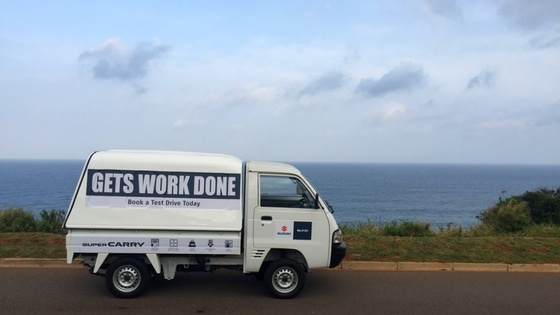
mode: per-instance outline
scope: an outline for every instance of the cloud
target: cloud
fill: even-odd
[[[441,16],[452,19],[461,18],[462,16],[461,8],[458,5],[456,0],[426,0],[426,3],[431,11],[435,14]]]
[[[482,131],[513,130],[522,130],[526,129],[526,123],[524,119],[506,118],[499,119],[493,119],[486,121],[473,125],[474,130]]]
[[[543,27],[560,24],[560,5],[557,0],[540,0],[536,1],[518,0],[501,0],[499,3],[499,7],[498,12],[516,26],[525,30],[534,30]]]
[[[538,127],[549,126],[553,126],[560,127],[560,100],[555,102],[533,110],[534,118],[533,124]],[[530,114],[526,115],[529,116]]]
[[[182,128],[188,125],[190,123],[187,120],[183,119],[177,119],[173,124],[173,128]]]
[[[474,125],[473,128],[477,130],[526,130],[538,128],[551,128],[557,130],[560,126],[560,100],[558,101],[541,105],[533,105],[529,107],[521,108],[513,108],[507,111],[502,111],[499,116],[490,117],[486,120]]]
[[[406,107],[402,104],[395,102],[391,102],[379,109],[376,108],[369,111],[369,117],[371,121],[375,124],[383,124],[392,121],[394,121],[405,115],[406,115],[407,111]]]
[[[344,74],[338,71],[331,71],[324,74],[310,83],[305,87],[300,90],[299,96],[312,95],[316,94],[320,92],[333,90],[337,89],[341,87],[348,81],[348,77]]]
[[[496,72],[495,71],[487,70],[483,70],[477,75],[469,80],[469,82],[467,86],[468,89],[471,89],[479,87],[488,87],[493,85],[496,76]]]
[[[249,104],[261,104],[273,101],[275,99],[278,97],[278,92],[276,88],[267,86],[261,86],[258,84],[248,84],[243,86],[237,87],[227,92],[223,97],[222,101],[229,103],[242,105]]]
[[[560,45],[560,29],[555,30],[557,31],[551,31],[545,34],[541,34],[541,35],[535,37],[529,41],[529,45],[534,48],[539,49],[544,49]]]
[[[106,41],[96,48],[92,50],[83,52],[79,57],[79,60],[90,65],[94,77],[101,80],[106,79],[132,80],[144,77],[147,74],[150,61],[162,55],[168,51],[170,47],[163,45],[159,45],[153,42],[142,42],[128,46],[124,45],[119,37],[115,37]]]
[[[377,80],[373,79],[362,79],[358,85],[356,91],[369,97],[377,97],[392,92],[407,90],[411,90],[422,86],[426,81],[426,76],[420,66],[409,63],[403,63],[394,68]]]

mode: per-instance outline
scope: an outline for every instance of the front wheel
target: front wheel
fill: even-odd
[[[149,271],[146,265],[142,262],[133,258],[121,258],[110,264],[106,271],[105,280],[106,286],[113,295],[120,298],[133,298],[139,296],[149,280]]]
[[[295,261],[288,259],[280,259],[273,262],[267,267],[265,274],[265,279],[267,287],[272,295],[277,298],[286,299],[292,298],[298,295],[304,287],[305,281],[305,271],[302,265]]]

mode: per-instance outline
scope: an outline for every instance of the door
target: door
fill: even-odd
[[[329,225],[325,210],[316,205],[315,194],[306,183],[304,179],[292,174],[287,175],[258,173],[257,205],[254,209],[253,224],[254,233],[253,244],[254,248],[281,248],[298,250],[304,255],[310,267],[320,267],[328,265],[330,245],[330,236]]]

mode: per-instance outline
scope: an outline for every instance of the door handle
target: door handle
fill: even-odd
[[[261,219],[263,221],[272,221],[272,216],[262,216]]]

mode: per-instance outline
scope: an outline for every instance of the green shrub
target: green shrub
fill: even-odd
[[[465,230],[463,235],[466,237],[484,237],[495,236],[499,233],[496,233],[493,229],[486,225],[479,224],[479,225],[472,226],[466,230]]]
[[[560,187],[556,190],[541,188],[539,190],[531,192],[527,191],[523,195],[515,197],[527,202],[530,211],[530,215],[534,223],[539,224],[549,224],[560,225]]]
[[[43,210],[40,213],[40,219],[38,223],[38,232],[50,233],[63,234],[65,230],[61,227],[65,218],[65,210],[59,210],[53,209],[49,211]]]
[[[433,236],[436,234],[430,229],[430,225],[427,223],[422,223],[420,222],[403,220],[399,223],[394,220],[388,224],[383,226],[381,230],[383,236],[390,236],[413,237],[429,236]]]
[[[374,224],[369,218],[366,222],[362,222],[351,224],[342,224],[339,226],[343,234],[343,235],[354,236],[377,236],[381,235],[381,224]]]
[[[441,236],[454,236],[459,237],[464,235],[464,231],[462,227],[458,225],[456,225],[451,222],[447,224],[446,228],[442,227],[439,227],[439,231],[438,235]]]
[[[521,231],[532,224],[528,203],[515,197],[512,197],[505,200],[501,200],[494,206],[482,212],[477,218],[481,221],[483,225],[498,233],[513,233]]]
[[[516,236],[531,237],[541,237],[560,238],[560,225],[538,225],[534,224],[526,228],[521,232],[516,234]]]
[[[37,224],[34,215],[29,211],[27,211],[21,208],[8,208],[0,211],[0,232],[34,232],[37,228]]]

